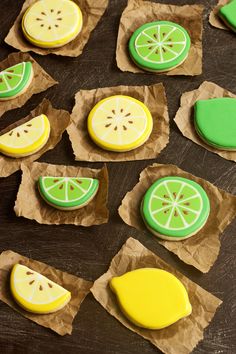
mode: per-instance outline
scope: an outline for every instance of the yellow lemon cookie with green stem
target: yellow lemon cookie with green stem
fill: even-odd
[[[46,115],[42,114],[38,116],[15,128],[4,134],[0,136],[0,152],[7,156],[18,158],[28,156],[33,154],[38,151],[47,143],[50,133],[50,123]]]
[[[57,311],[61,309],[70,301],[71,297],[71,293],[67,290],[62,287],[44,276],[23,265],[19,264],[15,264],[11,272],[10,281],[10,286],[11,292],[17,304],[27,311],[38,314],[43,314],[52,313]]]
[[[115,293],[120,307],[126,317],[137,326],[150,329],[161,329],[166,327],[191,314],[192,310],[187,291],[184,286],[177,277],[170,273],[161,269],[151,268],[142,268],[126,273],[121,276],[112,278],[110,281],[111,290]]]
[[[137,148],[147,141],[152,131],[153,125],[152,115],[146,106],[140,101],[129,96],[121,95],[114,95],[106,98],[98,102],[91,111],[88,117],[87,125],[89,134],[92,140],[100,147],[106,150],[118,152],[126,152]]]
[[[68,0],[40,0],[31,5],[26,11],[22,20],[22,28],[25,38],[34,45],[43,48],[53,48],[60,47],[70,42],[78,35],[82,28],[83,22],[82,14],[80,8],[74,1]]]

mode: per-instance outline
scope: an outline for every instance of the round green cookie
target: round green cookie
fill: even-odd
[[[24,93],[30,84],[32,80],[33,76],[33,68],[31,62],[21,62],[0,72],[0,100],[9,100],[14,98]]]
[[[196,101],[194,108],[194,123],[196,131],[202,140],[208,144],[218,149],[225,150],[236,150],[236,98],[230,98],[226,97],[224,98],[217,98],[213,99],[203,100]]]
[[[39,191],[43,199],[50,205],[58,209],[65,210],[73,210],[81,208],[87,205],[94,197],[98,191],[99,183],[98,179],[79,177],[44,177],[40,176],[38,181],[38,185]]]
[[[144,221],[148,229],[157,236],[163,239],[176,241],[185,239],[197,233],[205,224],[209,215],[210,209],[210,203],[207,195],[203,188],[200,185],[193,181],[185,178],[172,176],[161,178],[155,181],[145,194],[141,206],[141,213]]]
[[[162,72],[171,70],[178,66],[186,60],[191,46],[191,41],[188,32],[181,26],[175,23],[167,21],[157,21],[155,22],[147,23],[138,28],[131,37],[129,43],[129,52],[132,59],[136,65],[145,70],[155,72]]]

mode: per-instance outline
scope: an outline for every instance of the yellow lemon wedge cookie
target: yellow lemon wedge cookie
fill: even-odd
[[[70,42],[78,35],[82,28],[83,20],[81,11],[78,5],[74,2],[70,0],[40,0],[31,5],[26,11],[22,20],[22,28],[25,38],[30,42],[36,46],[44,48],[53,48],[60,47]]]
[[[8,156],[18,158],[28,156],[33,154],[38,151],[47,143],[50,133],[50,123],[46,115],[42,114],[34,118],[19,126],[0,136],[0,152]]]
[[[98,146],[106,150],[118,152],[123,152],[132,150],[140,146],[146,142],[152,132],[153,122],[151,114],[147,107],[140,101],[131,97],[123,95],[115,95],[104,99],[97,103],[91,111],[89,115],[87,124],[90,137]]]
[[[161,329],[166,327],[191,314],[192,308],[188,298],[188,294],[184,286],[175,276],[168,272],[161,269],[151,268],[142,268],[126,273],[119,277],[115,277],[110,280],[110,286],[112,290],[116,295],[119,304],[122,311],[127,318],[137,326],[150,329]]]
[[[59,285],[42,275],[21,264],[15,264],[11,272],[10,281],[10,286],[11,292],[17,304],[27,311],[38,314],[43,314],[52,313],[57,311],[61,309],[70,301],[71,297],[71,293]]]

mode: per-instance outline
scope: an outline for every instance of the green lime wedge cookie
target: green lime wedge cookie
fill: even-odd
[[[132,59],[136,65],[145,70],[155,72],[162,72],[171,70],[183,63],[186,59],[190,50],[191,42],[188,32],[181,26],[175,23],[167,21],[157,21],[155,22],[147,23],[138,28],[131,37],[129,43],[129,52]]]
[[[218,13],[219,16],[226,25],[228,27],[235,32],[236,32],[236,0],[231,0],[229,3],[222,7],[220,9]]]
[[[144,221],[148,229],[155,235],[163,239],[177,241],[185,239],[197,233],[204,225],[208,218],[210,210],[210,203],[207,195],[203,188],[194,181],[180,177],[174,176],[167,176],[159,179],[153,183],[144,196],[141,207],[141,213]]]
[[[18,96],[22,94],[26,91],[32,80],[33,76],[33,68],[31,62],[21,62],[0,72],[0,100],[8,100],[13,99]]]
[[[225,97],[223,98],[217,98],[205,100],[200,100],[196,101],[194,108],[194,123],[196,131],[199,136],[203,141],[209,145],[221,150],[225,150],[236,151],[236,98],[231,98]]]
[[[38,185],[39,191],[43,199],[50,205],[57,209],[64,210],[73,210],[81,208],[87,205],[95,196],[98,190],[99,186],[99,182],[97,179],[81,177],[55,177],[47,176],[43,177],[41,176],[38,181]]]

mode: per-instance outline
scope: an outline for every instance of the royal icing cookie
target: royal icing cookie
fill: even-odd
[[[140,101],[131,97],[122,95],[116,95],[104,99],[97,103],[88,116],[88,123],[87,121],[89,135],[94,142],[103,149],[118,152],[123,152],[132,150],[140,146],[146,142],[152,132],[153,122],[151,114],[147,107]]]
[[[50,123],[46,115],[42,114],[34,118],[19,126],[0,136],[0,152],[5,155],[12,157],[18,158],[28,156],[33,154],[38,151],[47,143],[50,133]]]
[[[218,14],[225,24],[231,29],[235,32],[236,32],[236,0],[231,0],[229,3],[222,7],[220,9],[218,13]]]
[[[10,289],[13,296],[18,305],[27,311],[38,314],[43,314],[52,313],[57,311],[61,309],[70,301],[71,297],[71,293],[59,285],[42,275],[23,265],[19,264],[15,264],[11,272],[10,281]]]
[[[83,22],[81,10],[76,3],[70,0],[40,0],[31,5],[26,11],[22,20],[22,28],[25,38],[30,42],[36,46],[44,48],[53,48],[60,47],[72,41],[79,33],[81,31]]]
[[[33,68],[31,62],[22,62],[20,63],[5,69],[0,72],[0,101],[13,99],[18,96],[22,94],[26,91],[30,84],[33,78]]]
[[[194,108],[195,113],[194,116],[194,123],[196,131],[201,139],[208,144],[218,149],[225,150],[236,150],[236,98],[231,98],[225,97],[223,98],[217,98],[205,100],[200,100],[196,101]]]
[[[38,186],[40,194],[47,203],[55,208],[62,210],[73,210],[81,208],[87,205],[95,196],[98,190],[99,186],[99,182],[97,179],[81,177],[52,177],[47,176],[43,177],[41,176],[38,181]]]
[[[142,268],[126,273],[121,276],[112,278],[110,282],[110,287],[117,297],[120,308],[126,317],[137,326],[150,329],[161,329],[166,327],[191,314],[192,308],[188,298],[188,294],[184,286],[175,276],[168,272],[161,269],[151,268]]]
[[[129,52],[132,59],[136,65],[145,70],[155,72],[160,72],[169,71],[175,68],[184,62],[186,59],[190,50],[191,42],[188,32],[181,26],[175,23],[167,21],[157,21],[155,22],[147,23],[138,28],[131,37],[129,43]]]
[[[197,183],[191,180],[185,178],[174,176],[170,176],[161,178],[154,182],[144,195],[141,207],[141,213],[144,221],[148,229],[155,235],[163,239],[177,241],[185,239],[197,233],[204,225],[208,218],[210,210],[210,205],[208,197],[204,189]]]

